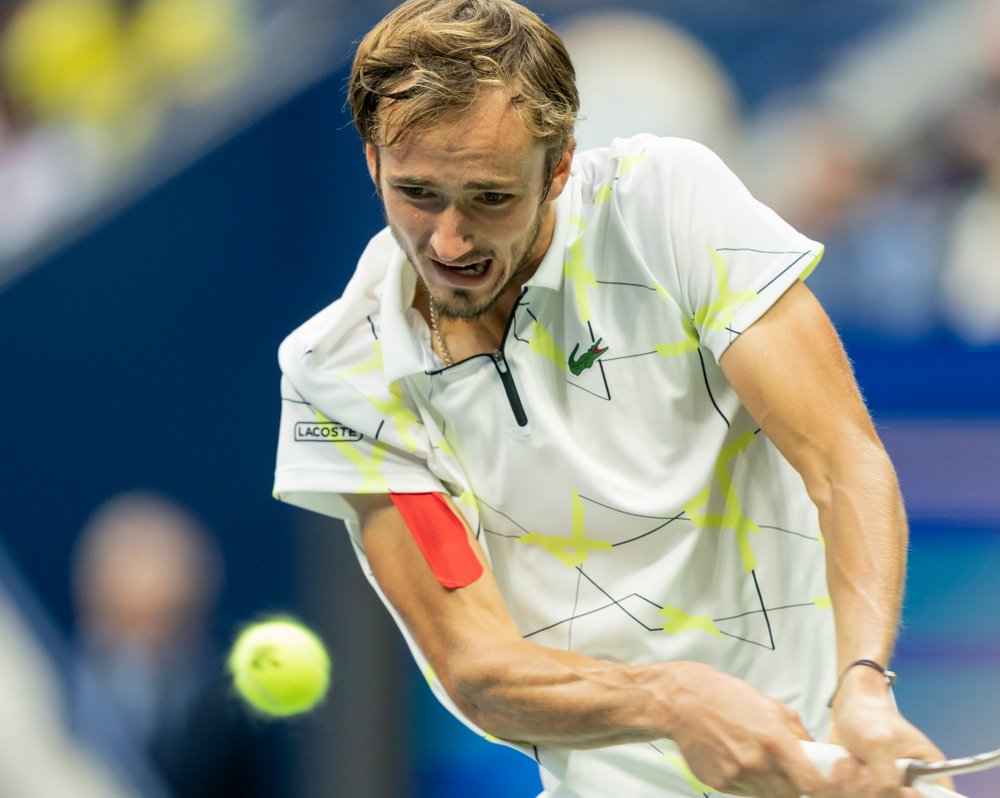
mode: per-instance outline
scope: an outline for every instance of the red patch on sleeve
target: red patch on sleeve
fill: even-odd
[[[442,585],[449,589],[463,587],[477,580],[483,572],[483,566],[470,545],[468,534],[465,526],[441,493],[414,493],[410,494],[390,494],[391,499],[399,511],[433,572]]]

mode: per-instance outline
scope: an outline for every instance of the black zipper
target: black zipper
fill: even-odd
[[[499,374],[512,411],[517,422],[520,427],[526,427],[528,420],[524,408],[504,354],[499,350],[494,350],[491,356]]]
[[[504,353],[504,349],[519,306],[522,302],[527,292],[527,286],[522,286],[520,294],[512,308],[506,324],[499,348],[490,354],[500,377],[512,411],[519,426],[524,428],[528,423],[528,419],[514,380]]]
[[[528,423],[528,419],[513,377],[503,351],[507,338],[518,308],[527,292],[527,287],[522,287],[521,292],[512,309],[506,324],[500,344],[500,348],[487,355],[491,358],[501,379],[510,407],[519,426],[524,428]],[[457,364],[450,364],[437,371],[443,371]],[[475,355],[472,357],[480,357],[484,355]]]

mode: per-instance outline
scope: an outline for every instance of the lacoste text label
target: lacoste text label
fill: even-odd
[[[362,436],[359,432],[336,422],[300,422],[295,424],[295,440],[306,442],[356,442],[361,440]]]

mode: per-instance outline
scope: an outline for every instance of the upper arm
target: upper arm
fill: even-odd
[[[885,456],[857,386],[850,365],[839,338],[821,305],[801,281],[794,283],[776,303],[729,347],[719,362],[726,377],[762,430],[799,472],[815,500],[840,466],[857,464],[859,456]]]
[[[460,684],[470,679],[467,675],[485,666],[484,660],[504,641],[520,641],[520,634],[508,611],[482,550],[469,529],[465,527],[474,555],[484,564],[482,576],[461,588],[445,588],[431,569],[400,512],[388,496],[357,496],[350,499],[362,521],[362,543],[377,583],[406,624],[408,629],[451,697],[466,712],[470,707],[462,700]],[[452,507],[458,519],[463,517]]]

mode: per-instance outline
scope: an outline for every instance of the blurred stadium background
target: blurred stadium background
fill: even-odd
[[[534,796],[539,782],[530,761],[471,737],[434,705],[336,527],[269,498],[278,413],[276,347],[286,332],[336,297],[381,218],[343,102],[352,44],[392,3],[339,0],[0,0],[0,447],[5,501],[0,505],[1,585],[51,664],[57,715],[71,717],[74,662],[83,623],[74,588],[74,550],[94,508],[123,490],[152,489],[173,498],[204,522],[221,555],[222,577],[209,623],[210,648],[223,650],[242,620],[270,610],[294,611],[321,631],[336,656],[336,683],[329,703],[313,716],[283,726],[247,723],[261,796],[411,798]],[[901,706],[952,755],[975,752],[1000,740],[1000,587],[1000,3],[995,0],[715,0],[537,0],[529,3],[565,35],[578,65],[584,101],[581,145],[639,131],[696,137],[717,149],[758,195],[806,233],[827,243],[827,257],[809,282],[836,321],[900,476],[913,524],[906,624],[895,661]],[[140,795],[170,796],[156,757],[136,746],[90,743]],[[14,730],[0,723],[0,740],[45,732],[42,710],[23,692]],[[1000,794],[1000,781],[986,774],[959,782],[973,798]],[[0,784],[29,754],[6,741],[0,748]],[[40,753],[30,764],[38,773],[70,766]],[[59,794],[4,791],[13,798]]]

